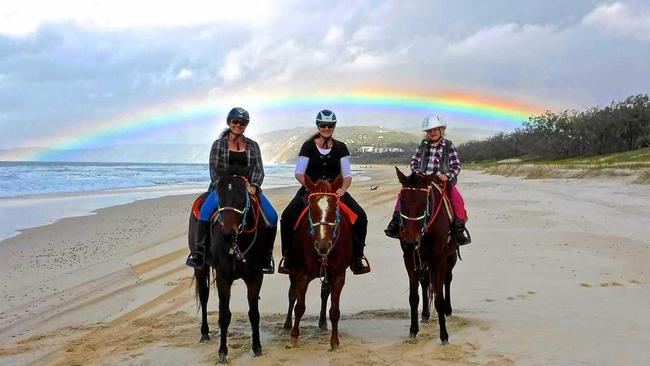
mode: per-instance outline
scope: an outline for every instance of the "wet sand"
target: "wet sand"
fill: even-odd
[[[382,236],[399,188],[392,167],[380,167],[369,170],[370,180],[353,184],[351,192],[367,211],[370,220],[367,252],[374,272],[360,277],[349,273],[342,296],[341,349],[329,352],[329,334],[318,331],[316,318],[319,308],[318,282],[312,282],[307,300],[307,319],[303,322],[300,348],[284,349],[289,336],[282,328],[286,309],[287,276],[277,274],[266,277],[261,295],[263,357],[252,358],[244,284],[238,281],[233,288],[229,362],[235,365],[449,365],[646,364],[650,361],[650,316],[646,315],[650,300],[650,240],[650,188],[610,179],[552,179],[530,180],[463,171],[459,187],[467,200],[473,243],[462,249],[463,260],[456,267],[451,291],[454,314],[448,322],[451,345],[439,345],[437,322],[423,324],[416,342],[408,341],[408,283],[397,241]],[[212,342],[199,343],[200,326],[190,269],[183,264],[187,251],[186,227],[192,195],[157,198],[98,210],[96,215],[64,219],[50,225],[32,229],[0,243],[0,365],[149,365],[214,364],[218,348],[217,301],[214,290],[209,303]],[[268,189],[267,193],[273,205],[281,211],[297,188]],[[276,261],[279,257],[279,236],[276,245]]]

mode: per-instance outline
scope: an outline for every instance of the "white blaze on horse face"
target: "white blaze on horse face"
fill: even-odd
[[[318,200],[317,205],[321,211],[321,215],[319,221],[321,222],[325,222],[327,217],[328,217],[328,212],[329,208],[327,196],[323,196]],[[326,237],[328,225],[320,225],[319,228],[320,238],[322,239]]]

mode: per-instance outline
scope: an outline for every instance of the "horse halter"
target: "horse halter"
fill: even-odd
[[[237,259],[245,263],[246,262],[245,255],[251,249],[257,238],[257,233],[256,231],[259,220],[260,208],[259,200],[256,200],[257,210],[255,217],[255,222],[252,228],[248,230],[245,229],[247,221],[247,214],[251,206],[251,201],[249,192],[246,190],[244,194],[245,196],[245,203],[242,209],[230,206],[218,207],[216,211],[216,221],[223,227],[223,222],[221,213],[225,211],[232,211],[242,216],[242,220],[238,226],[232,245],[228,254],[235,255]],[[239,234],[244,233],[251,233],[255,231],[255,236],[249,246],[243,251],[240,250],[238,243]],[[240,179],[248,186],[249,183],[247,178],[243,176],[237,176],[232,176]]]
[[[427,196],[427,201],[426,206],[422,215],[415,217],[408,216],[403,213],[400,205],[400,227],[404,227],[405,223],[404,220],[411,221],[422,221],[421,228],[421,233],[425,233],[427,231],[430,224],[433,220],[430,220],[431,214],[430,209],[433,205],[433,194],[431,186],[426,187],[428,188],[419,188],[403,187],[399,193],[400,199],[403,191],[407,190],[414,191],[418,191],[425,192]]]
[[[308,208],[308,215],[310,235],[314,238],[316,234],[315,228],[323,225],[328,226],[333,226],[332,242],[332,246],[328,249],[327,254],[323,255],[319,253],[320,257],[326,257],[333,248],[335,243],[338,236],[340,217],[340,197],[336,193],[324,192],[317,192],[308,194],[308,206],[310,206],[311,198],[314,196],[332,196],[336,198],[336,203],[335,218],[334,222],[325,221],[323,217],[319,222],[313,222],[311,211],[311,207]]]
[[[242,215],[242,221],[239,226],[238,233],[245,224],[247,213],[250,208],[250,196],[247,191],[245,194],[245,203],[242,209],[235,208],[237,207],[227,206],[221,207],[220,203],[216,211],[216,220],[219,224],[223,225],[221,213],[225,211],[232,211],[241,215]],[[232,176],[240,179],[248,186],[248,181],[246,177],[240,176]]]

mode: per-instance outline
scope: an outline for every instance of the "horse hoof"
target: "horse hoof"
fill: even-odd
[[[299,344],[298,343],[298,339],[296,338],[291,338],[287,343],[285,346],[286,349],[298,348]]]
[[[319,330],[322,332],[327,332],[328,330],[328,329],[327,325],[322,325],[324,326],[319,326]]]
[[[210,339],[209,335],[203,335],[200,340],[200,343],[206,343],[210,341]]]
[[[442,340],[442,345],[448,345],[449,344],[448,340]]]
[[[262,356],[263,352],[262,354],[262,349],[261,347],[257,349],[255,349],[253,350],[254,354],[254,357],[258,357]]]
[[[429,318],[422,318],[421,321],[421,323],[428,323],[430,322]]]
[[[224,354],[220,354],[219,357],[218,364],[226,364],[228,363],[226,357],[226,355]]]
[[[334,351],[338,349],[341,346],[337,343],[333,344],[331,344],[331,348],[330,351]]]
[[[287,330],[291,330],[292,328],[292,323],[290,322],[285,322],[283,326],[284,329]]]

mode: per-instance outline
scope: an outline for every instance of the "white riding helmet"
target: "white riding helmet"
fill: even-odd
[[[421,130],[424,131],[439,127],[446,129],[447,125],[446,121],[441,117],[437,115],[433,114],[429,114],[422,122]]]

